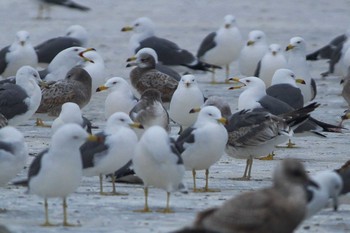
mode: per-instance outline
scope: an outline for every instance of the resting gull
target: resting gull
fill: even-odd
[[[317,92],[315,80],[311,76],[309,67],[306,60],[306,44],[303,38],[299,37],[294,37],[290,39],[290,42],[286,49],[288,52],[288,68],[292,70],[298,78],[304,79],[305,84],[297,84],[302,92],[305,104],[315,98]]]
[[[164,65],[175,67],[176,66],[180,66],[185,67],[196,70],[208,70],[211,66],[203,63],[197,60],[195,56],[188,51],[181,48],[173,42],[166,39],[155,36],[154,24],[152,20],[146,17],[142,17],[135,20],[132,26],[127,26],[122,28],[122,32],[130,31],[134,31],[134,34],[131,36],[129,44],[130,44],[130,48],[133,54],[137,53],[141,49],[146,47],[151,48],[155,50],[158,56],[158,60]]]
[[[15,128],[11,126],[7,126],[0,129],[0,187],[4,186],[12,179],[23,169],[26,164],[26,162],[28,155],[28,149],[24,139],[23,135],[20,131]]]
[[[266,36],[264,32],[259,30],[254,30],[248,33],[248,40],[246,44],[242,49],[238,60],[238,65],[240,73],[245,76],[254,76],[255,72],[256,69],[259,62],[266,53],[268,50],[268,46]]]
[[[190,114],[190,110],[194,108],[202,106],[204,102],[204,97],[202,92],[199,87],[195,75],[184,75],[181,79],[178,86],[171,99],[169,107],[169,115],[171,119],[180,125],[181,131],[192,125],[196,120],[198,114]]]
[[[87,105],[90,100],[91,96],[91,78],[89,74],[83,69],[78,67],[74,67],[67,74],[64,80],[60,80],[42,89],[42,99],[39,107],[36,113],[45,113],[51,116],[58,116],[61,111],[61,107],[64,103],[69,102],[77,103],[79,107],[82,108]]]
[[[207,209],[198,213],[197,217],[192,227],[176,232],[212,232],[229,233],[233,232],[266,233],[292,233],[304,219],[306,212],[306,206],[307,202],[305,186],[311,182],[307,175],[303,165],[298,161],[290,159],[285,159],[277,167],[274,172],[273,179],[273,184],[269,187],[254,191],[243,193],[226,201],[220,206]]]
[[[223,124],[226,124],[226,119],[222,117],[219,109],[214,106],[206,106],[201,109],[196,108],[192,111],[199,111],[198,117],[196,121],[193,125],[182,132],[176,141],[176,145],[180,152],[186,169],[192,171],[193,179],[193,191],[195,192],[202,191],[196,188],[196,170],[205,170],[206,183],[203,191],[206,192],[214,191],[208,188],[209,168],[221,158],[225,153],[225,149],[228,138],[227,132]]]
[[[38,66],[38,58],[33,47],[30,42],[30,34],[26,31],[17,31],[15,41],[11,45],[7,46],[0,50],[0,75],[4,78],[10,77],[15,75],[18,69],[26,65],[34,67]]]
[[[273,44],[269,45],[268,50],[265,54],[261,59],[257,66],[254,76],[258,77],[264,81],[267,88],[271,85],[271,80],[276,70],[282,68],[287,68],[287,61],[282,50],[280,45],[278,44]]]
[[[91,136],[77,124],[70,123],[72,124],[67,124],[58,129],[52,137],[50,147],[37,155],[30,165],[28,173],[28,190],[30,194],[35,194],[44,198],[45,216],[45,221],[43,226],[54,226],[49,222],[47,198],[59,197],[63,199],[63,226],[73,226],[67,222],[67,196],[75,191],[81,182],[82,174],[82,164],[79,147],[87,140],[97,140],[96,136]]]
[[[170,208],[170,193],[184,188],[184,184],[182,183],[185,172],[185,168],[179,152],[171,141],[167,132],[161,127],[157,126],[153,126],[145,131],[135,148],[134,155],[132,161],[135,172],[143,181],[144,185],[145,204],[143,209],[139,212],[151,212],[148,205],[148,192],[149,186],[153,186],[157,188],[161,188],[167,192],[167,197],[166,208],[161,212],[166,213],[174,212]]]
[[[39,5],[37,18],[40,19],[44,19],[42,18],[48,19],[50,18],[51,6],[56,6],[56,5],[65,7],[82,11],[88,11],[91,9],[90,8],[77,3],[72,0],[35,0],[37,1]],[[46,10],[46,17],[44,17],[45,12]]]
[[[136,145],[138,141],[137,135],[135,133],[130,127],[142,128],[142,126],[138,123],[133,122],[127,114],[122,112],[118,112],[111,115],[107,121],[105,131],[95,134],[99,137],[104,139],[103,141],[89,142],[84,143],[80,148],[83,165],[83,176],[99,176],[100,182],[100,195],[109,194],[103,192],[103,186],[102,182],[103,176],[114,172],[124,166],[131,159]],[[115,195],[122,194],[116,192],[115,185],[115,177],[112,175],[113,190],[111,194]]]
[[[39,63],[50,63],[54,58],[57,54],[65,49],[72,47],[86,47],[88,39],[88,34],[85,28],[79,25],[72,25],[66,30],[66,34],[63,36],[52,38],[43,42],[36,46],[34,48],[37,54]]]
[[[0,112],[8,121],[8,125],[17,125],[23,123],[29,119],[37,110],[40,104],[42,97],[41,91],[38,85],[40,79],[37,71],[33,68],[29,66],[23,66],[17,71],[15,79],[16,84],[11,83],[7,83],[0,85]]]
[[[177,81],[168,75],[159,71],[154,68],[156,63],[155,58],[151,55],[147,53],[142,53],[137,56],[136,63],[128,63],[127,67],[128,66],[138,65],[133,69],[130,73],[130,80],[131,84],[136,90],[140,95],[146,90],[150,88],[157,89],[161,93],[161,97],[163,102],[170,102],[171,98],[177,87],[179,81]]]
[[[105,101],[105,109],[104,107],[105,114],[105,118],[108,119],[113,113],[118,112],[124,112],[128,114],[131,110],[137,103],[138,101],[132,92],[131,86],[129,84],[124,78],[118,77],[113,77],[108,79],[105,84],[97,88],[96,91],[99,92],[104,90],[108,90],[108,94]]]
[[[197,56],[199,60],[208,64],[212,64],[218,66],[225,66],[226,70],[226,82],[229,77],[229,65],[234,61],[238,59],[242,48],[243,43],[242,36],[239,29],[236,25],[236,18],[232,15],[226,15],[224,18],[224,22],[222,26],[215,32],[210,33],[205,37],[201,43],[197,52]],[[213,67],[213,77],[212,82],[215,83],[215,67]]]

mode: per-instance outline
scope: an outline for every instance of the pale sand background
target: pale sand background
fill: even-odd
[[[127,47],[130,34],[120,32],[121,27],[130,24],[137,17],[148,16],[156,22],[158,35],[169,38],[190,51],[195,53],[203,37],[220,26],[225,15],[230,13],[235,15],[242,33],[245,39],[249,31],[256,29],[264,30],[271,43],[280,43],[283,47],[287,45],[291,37],[299,35],[305,38],[309,52],[331,40],[334,36],[344,33],[349,26],[349,12],[350,2],[346,0],[325,1],[327,0],[309,1],[300,0],[292,1],[278,1],[274,0],[262,1],[245,0],[241,1],[224,0],[218,1],[191,0],[183,1],[124,1],[106,0],[98,1],[88,0],[80,2],[93,8],[92,12],[82,13],[57,7],[52,10],[52,19],[46,21],[33,19],[38,12],[34,0],[0,0],[0,47],[4,47],[13,41],[16,31],[24,29],[30,32],[33,45],[49,38],[63,34],[66,28],[73,24],[80,24],[86,28],[90,34],[89,46],[96,48],[105,59],[108,77],[117,76],[128,78],[129,69],[125,68],[125,59],[131,54]],[[176,193],[172,196],[171,205],[176,213],[167,215],[157,213],[147,214],[139,214],[132,211],[141,208],[144,200],[141,186],[118,185],[120,191],[128,192],[130,196],[118,197],[102,197],[97,194],[98,188],[97,177],[83,179],[81,187],[68,198],[69,210],[69,219],[73,222],[80,222],[82,227],[66,229],[61,227],[48,229],[37,226],[44,220],[43,200],[33,195],[26,195],[24,188],[11,186],[0,189],[0,207],[8,209],[6,213],[0,213],[0,223],[5,224],[14,232],[168,232],[190,224],[198,211],[210,206],[220,205],[223,201],[239,193],[267,186],[271,183],[271,173],[276,164],[282,159],[288,157],[301,159],[310,173],[338,167],[349,158],[349,132],[345,130],[343,134],[327,134],[327,140],[313,137],[293,139],[301,147],[290,150],[277,150],[275,161],[263,161],[255,160],[252,173],[254,179],[249,182],[228,180],[228,178],[241,176],[245,165],[245,161],[223,157],[221,161],[211,168],[210,187],[222,189],[222,192],[203,194],[190,192],[186,195]],[[327,69],[327,62],[321,61],[311,64],[312,74],[316,80],[319,94],[316,99],[322,105],[313,115],[317,118],[332,123],[338,122],[346,104],[340,95],[341,89],[338,77],[330,77],[323,81],[318,75]],[[311,219],[304,222],[297,232],[350,232],[350,204],[343,204],[336,213],[327,208]],[[26,125],[18,128],[25,134],[31,153],[36,154],[49,144],[50,129],[33,127],[34,119]],[[211,86],[206,83],[210,78],[210,74],[197,74],[204,95],[220,94],[230,101],[232,109],[236,108],[239,91],[228,91],[226,85]],[[99,93],[93,97],[91,104],[83,111],[101,130],[104,126],[103,103],[106,93]],[[151,189],[149,203],[151,208],[156,209],[165,206],[165,191]],[[53,199],[50,203],[50,217],[53,222],[62,222],[61,200]],[[204,172],[198,172],[200,186],[204,184]],[[186,182],[192,187],[191,173],[186,173]],[[17,178],[26,177],[26,169]],[[238,74],[233,63],[232,74]],[[221,71],[220,79],[224,78]]]

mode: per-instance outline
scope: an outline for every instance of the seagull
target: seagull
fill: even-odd
[[[190,110],[194,108],[202,106],[204,102],[204,97],[202,92],[199,87],[195,75],[184,75],[181,79],[177,88],[174,93],[170,102],[169,109],[169,115],[172,120],[179,124],[181,128],[180,133],[184,129],[194,124],[197,118],[197,114],[190,114]]]
[[[226,124],[226,119],[222,117],[219,109],[213,106],[206,106],[200,109],[193,109],[194,112],[200,110],[196,121],[193,125],[182,132],[176,141],[176,145],[180,152],[186,169],[192,171],[193,179],[193,191],[195,192],[202,191],[197,189],[196,184],[196,170],[205,170],[206,182],[204,192],[216,191],[208,188],[209,168],[221,158],[225,153],[225,149],[228,139],[228,134],[223,124]]]
[[[346,76],[344,76],[340,83],[342,84],[343,88],[341,94],[344,99],[347,102],[349,110],[350,108],[350,67],[349,65],[348,71]]]
[[[157,89],[161,93],[161,97],[163,102],[170,102],[171,98],[177,87],[179,81],[177,81],[168,75],[163,73],[156,70],[155,67],[156,62],[154,57],[148,53],[142,53],[137,56],[136,63],[128,63],[127,67],[137,65],[137,67],[133,69],[130,73],[130,78],[131,84],[140,95],[146,90],[150,88]]]
[[[168,113],[162,104],[161,95],[159,91],[155,89],[147,89],[141,96],[139,101],[131,110],[129,114],[131,119],[142,124],[145,130],[146,130],[152,126],[157,125],[163,127],[168,133],[170,130],[169,121],[169,117]]]
[[[49,115],[47,116],[58,116],[61,111],[61,107],[64,103],[68,102],[72,102],[77,104],[81,109],[89,103],[91,96],[91,78],[89,74],[83,69],[78,67],[73,67],[67,74],[64,80],[60,80],[42,89],[42,99],[39,107],[36,113],[44,113]]]
[[[306,44],[303,38],[299,37],[294,37],[290,39],[290,42],[286,49],[288,52],[288,66],[295,74],[299,78],[303,79],[305,82],[305,84],[297,84],[299,87],[303,95],[304,103],[306,103],[314,99],[316,95],[317,91],[315,80],[311,76],[309,68],[306,59]]]
[[[129,43],[130,48],[133,54],[135,54],[141,49],[146,47],[151,48],[155,50],[158,56],[159,62],[165,65],[173,67],[180,66],[189,68],[195,70],[202,70],[206,71],[212,66],[201,62],[197,60],[195,56],[188,51],[181,48],[173,42],[166,39],[155,36],[154,23],[150,18],[142,17],[135,20],[132,26],[127,26],[122,28],[121,31],[125,32],[129,31],[133,31],[134,33],[131,37]]]
[[[30,194],[35,194],[44,198],[45,216],[45,221],[43,226],[53,226],[49,221],[48,210],[48,205],[47,198],[58,197],[63,198],[63,226],[73,226],[67,222],[67,196],[75,191],[79,185],[82,177],[82,164],[79,147],[87,140],[97,140],[96,136],[91,136],[77,124],[70,123],[63,126],[56,131],[51,140],[51,144],[48,149],[46,149],[37,155],[30,165],[28,173],[28,190]]]
[[[54,58],[57,54],[65,49],[72,47],[86,47],[88,39],[88,34],[85,28],[80,25],[72,25],[67,28],[65,36],[63,36],[52,38],[41,43],[34,47],[36,53],[38,57],[38,63],[45,63],[49,64]]]
[[[15,128],[11,126],[6,126],[0,129],[0,187],[4,186],[12,179],[25,167],[28,154],[28,148],[23,135],[20,131]]]
[[[254,76],[258,63],[267,52],[268,50],[268,46],[266,36],[264,32],[259,30],[254,30],[248,33],[248,40],[246,44],[242,49],[238,60],[238,65],[240,73],[245,76]]]
[[[29,66],[23,66],[17,71],[15,79],[16,84],[11,83],[7,83],[0,85],[0,112],[7,120],[9,125],[16,125],[21,124],[27,121],[37,110],[40,104],[42,97],[41,91],[39,86],[40,78],[38,72],[33,68]]]
[[[216,66],[225,66],[226,70],[226,82],[229,77],[229,64],[238,59],[242,48],[243,43],[242,36],[239,29],[236,25],[236,18],[232,15],[226,15],[224,18],[224,22],[222,26],[215,32],[210,33],[205,37],[201,43],[197,52],[197,56],[199,60],[208,64],[212,64]],[[215,67],[213,67],[213,77],[212,82],[215,83]]]
[[[54,134],[57,130],[59,128],[68,123],[75,123],[79,125],[89,133],[91,134],[91,123],[88,119],[83,116],[80,107],[75,103],[71,102],[67,102],[62,105],[61,111],[58,117],[54,120],[52,124],[51,129],[52,134]]]
[[[4,78],[10,77],[15,75],[16,73],[21,67],[26,65],[34,67],[38,66],[38,58],[33,47],[30,42],[30,34],[26,31],[17,31],[15,41],[11,45],[7,46],[0,50],[0,75]]]
[[[202,107],[207,106],[213,106],[217,107],[220,111],[223,117],[227,119],[232,115],[231,108],[228,102],[223,98],[219,96],[217,96],[213,95],[215,96],[210,96],[207,98],[202,106]]]
[[[95,49],[91,48],[75,47],[71,47],[62,51],[55,56],[46,69],[39,71],[40,77],[44,80],[48,82],[62,80],[66,75],[69,70],[76,66],[81,64],[84,60],[88,60],[86,59],[88,58],[84,57],[84,53]]]
[[[155,64],[155,69],[162,73],[166,74],[173,78],[177,81],[180,81],[181,77],[176,71],[167,66],[163,65],[162,64],[158,62],[158,56],[155,50],[154,49],[145,47],[145,48],[140,49],[135,55],[127,59],[127,63],[128,62],[136,61],[138,56],[142,53],[147,53],[153,57],[155,61],[156,65]]]
[[[118,112],[124,112],[128,114],[135,105],[137,104],[138,100],[132,92],[131,86],[129,84],[124,78],[118,77],[113,77],[108,79],[105,84],[97,88],[96,91],[99,92],[104,90],[108,90],[108,94],[105,101],[105,118],[108,119],[113,113]]]
[[[267,94],[286,103],[295,109],[298,109],[304,106],[303,96],[300,89],[297,85],[297,83],[304,84],[306,82],[302,79],[296,78],[294,72],[288,69],[278,69],[275,73],[272,78],[272,82],[270,87],[265,90]]]
[[[318,187],[311,186],[307,186],[308,195],[308,199],[307,210],[306,218],[309,218],[327,206],[330,198],[334,199],[333,200],[333,207],[336,211],[338,207],[338,197],[342,190],[343,186],[343,182],[341,176],[335,171],[322,171],[311,176],[312,181],[317,184]]]
[[[65,7],[82,11],[88,11],[91,9],[90,8],[77,3],[72,0],[35,0],[37,1],[39,5],[37,19],[47,19],[51,18],[50,16],[51,8],[49,7],[54,6],[56,6],[57,5]],[[44,17],[45,12],[46,10],[46,17]]]
[[[220,206],[207,209],[198,213],[195,221],[190,229],[199,230],[196,232],[222,232],[239,232],[260,233],[264,232],[275,233],[292,233],[304,219],[306,212],[306,206],[307,202],[305,186],[311,183],[314,185],[307,175],[303,165],[298,161],[290,159],[284,159],[274,171],[273,180],[273,184],[269,187],[262,189],[243,193],[226,201]]]
[[[127,114],[123,112],[116,112],[109,117],[107,121],[105,131],[95,134],[99,137],[104,139],[103,142],[98,141],[96,142],[87,142],[82,145],[80,149],[83,163],[83,176],[99,176],[100,182],[100,195],[107,195],[103,191],[102,179],[104,174],[105,175],[113,173],[125,165],[131,159],[138,140],[136,133],[129,127],[142,128],[141,124],[133,122]],[[111,194],[116,195],[121,194],[115,191],[115,177],[112,175],[113,190]]]
[[[166,213],[170,213],[174,212],[170,208],[170,193],[182,189],[184,185],[182,182],[185,172],[185,168],[180,154],[173,143],[172,143],[168,134],[161,126],[152,126],[145,131],[135,148],[134,155],[132,161],[135,172],[143,181],[144,185],[145,204],[143,209],[139,212],[151,212],[148,205],[148,189],[150,185],[164,190],[167,192],[167,197],[166,208],[161,212]]]
[[[276,70],[282,68],[288,68],[287,61],[279,44],[272,44],[268,46],[268,50],[259,62],[255,72],[254,76],[258,77],[264,81],[267,88],[271,85],[271,80]]]

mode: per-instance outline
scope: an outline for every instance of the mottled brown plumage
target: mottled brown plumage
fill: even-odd
[[[64,80],[60,80],[42,89],[42,99],[37,113],[48,113],[49,116],[58,116],[61,110],[62,105],[67,102],[72,102],[78,104],[81,109],[90,102],[91,94],[91,78],[89,74],[83,69],[79,67],[73,67],[67,74]]]
[[[178,85],[178,81],[168,75],[161,72],[155,69],[155,64],[156,64],[155,60],[153,56],[147,53],[142,53],[138,55],[136,62],[137,67],[133,69],[130,73],[130,80],[133,87],[141,94],[147,89],[152,88],[158,90],[161,94],[163,102],[170,102],[172,96]]]

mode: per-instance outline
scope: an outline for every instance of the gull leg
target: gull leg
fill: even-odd
[[[170,209],[170,192],[167,192],[167,196],[166,205],[165,209],[158,211],[158,212],[166,214],[169,213],[174,213],[174,211]]]
[[[296,148],[297,147],[296,144],[291,141],[291,139],[289,139],[287,144],[285,145],[287,146],[275,146],[278,148]]]
[[[67,218],[67,206],[66,197],[64,197],[63,200],[63,205],[62,203],[63,209],[63,226],[70,227],[79,226],[81,225],[72,224],[68,223]]]
[[[208,185],[209,181],[208,183],[209,177],[209,169],[206,169],[205,171],[206,183],[203,191],[206,192],[220,192],[220,190],[218,189],[209,189]]]
[[[103,177],[101,173],[99,176],[100,191],[100,195],[104,195],[103,188]]]
[[[251,156],[250,160],[250,164],[248,172],[247,180],[250,180],[251,176],[251,171],[253,162],[253,158]]]
[[[264,157],[259,158],[259,160],[273,160],[273,159],[275,155],[275,153],[273,152],[268,155]]]
[[[116,178],[114,174],[112,176],[112,193],[106,195],[124,196],[129,194],[126,193],[118,192],[116,192],[116,187],[115,182],[116,184]]]
[[[229,68],[229,64],[227,64],[225,68],[226,72],[226,74],[225,83],[229,83],[229,72],[230,72]]]
[[[250,164],[250,160],[253,158],[248,158],[246,161],[246,165],[244,173],[242,177],[236,178],[231,178],[229,179],[236,180],[249,180],[248,176],[247,175],[248,169]]]
[[[193,182],[193,192],[197,192],[198,191],[196,187],[196,172],[193,168],[192,170]]]
[[[46,125],[43,121],[42,119],[38,118],[37,118],[36,122],[36,126],[43,127],[45,127],[50,128],[51,126],[50,125]]]
[[[50,223],[49,221],[48,210],[48,205],[47,198],[44,198],[44,202],[45,216],[45,221],[42,225],[41,223],[41,226],[48,227],[55,226],[55,225]]]
[[[148,187],[144,187],[144,194],[145,198],[144,209],[140,210],[135,210],[134,212],[146,213],[153,212],[149,209],[148,204]]]
[[[212,68],[212,82],[210,83],[214,84],[217,84],[215,70],[215,68]]]

